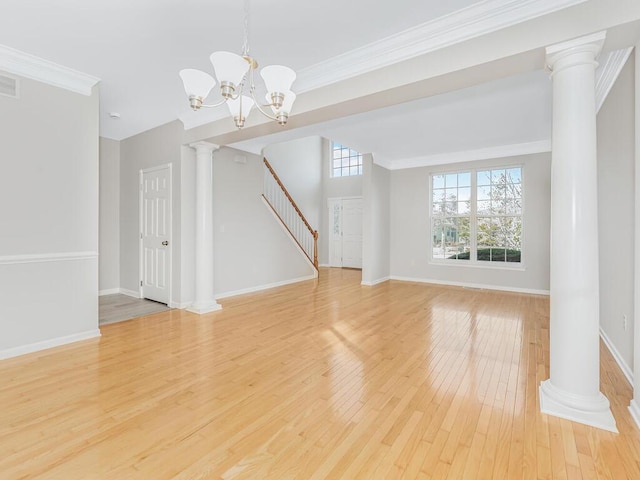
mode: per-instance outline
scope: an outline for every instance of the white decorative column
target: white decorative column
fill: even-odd
[[[189,145],[196,150],[196,177],[195,256],[195,299],[193,303],[187,310],[199,314],[204,314],[223,308],[215,301],[214,290],[214,276],[213,259],[214,251],[213,228],[213,171],[212,154],[220,146],[206,142],[199,142]]]
[[[540,403],[542,412],[611,431],[618,432],[608,399],[599,391],[599,274],[596,129],[595,77],[596,59],[605,40],[605,31],[547,48],[547,63],[552,71],[553,91],[553,112],[551,190],[550,345],[550,378],[540,385]]]

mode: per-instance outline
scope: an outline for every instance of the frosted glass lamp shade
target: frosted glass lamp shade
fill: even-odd
[[[290,91],[292,85],[296,78],[296,73],[290,68],[279,65],[271,65],[263,68],[260,73],[265,83],[268,93],[282,93]]]
[[[221,85],[224,82],[232,84],[235,87],[239,85],[250,66],[248,62],[241,56],[230,52],[222,51],[218,51],[210,55],[210,60],[213,66],[215,74]]]
[[[254,102],[252,98],[243,95],[235,99],[228,99],[226,103],[233,118],[246,118],[249,114],[251,110],[254,105]],[[240,114],[240,109],[242,106],[242,117]],[[242,104],[240,103],[242,98]]]
[[[194,97],[204,99],[208,96],[211,90],[216,84],[215,79],[206,73],[195,69],[182,69],[179,73],[184,85],[185,92],[189,98]]]
[[[280,109],[281,112],[285,112],[288,116],[290,114],[293,104],[296,99],[296,95],[295,93],[291,91],[286,91],[282,107]]]

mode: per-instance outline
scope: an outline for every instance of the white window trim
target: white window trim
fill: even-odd
[[[347,148],[352,151],[353,149],[345,145],[338,142],[329,141],[329,159],[330,157],[329,166],[329,176],[331,179],[336,178],[362,177],[362,173],[351,175],[347,175],[335,176],[334,173],[333,160],[334,162],[333,154],[334,148],[334,144],[340,144],[343,148]],[[358,155],[362,158],[362,164],[358,166],[364,170],[364,154],[358,151]]]
[[[525,166],[521,164],[497,164],[499,165],[468,168],[452,170],[432,171],[429,176],[429,265],[462,267],[471,268],[480,268],[500,270],[522,271],[526,270],[525,233],[525,175]],[[507,169],[511,168],[520,168],[522,173],[521,178],[522,191],[521,206],[521,262],[505,262],[477,261],[477,171]],[[470,260],[449,259],[433,258],[433,177],[439,175],[456,174],[469,172],[471,176],[470,218]],[[466,218],[464,215],[459,217]]]

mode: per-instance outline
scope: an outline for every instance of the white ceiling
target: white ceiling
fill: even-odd
[[[0,12],[0,45],[5,45],[100,78],[101,135],[109,138],[122,139],[176,119],[189,110],[177,71],[189,67],[212,72],[208,58],[211,52],[217,50],[240,51],[242,45],[243,3],[239,0],[3,0]],[[293,0],[253,0],[250,5],[250,52],[263,65],[280,62],[297,70],[479,2],[475,0],[396,0],[392,2],[372,2],[368,0],[324,0],[320,2]],[[117,120],[109,119],[108,112],[118,112],[122,117]]]
[[[100,135],[120,140],[174,120],[192,118],[177,71],[183,68],[197,68],[212,72],[208,57],[213,50],[241,51],[243,28],[243,0],[0,0],[0,44],[100,78]],[[250,52],[263,66],[274,63],[288,65],[308,78],[311,72],[337,73],[332,69],[355,51],[372,51],[384,56],[392,42],[378,42],[391,36],[396,41],[394,54],[402,55],[416,45],[405,43],[407,37],[418,43],[425,35],[434,45],[451,38],[453,24],[467,29],[471,37],[482,34],[483,13],[490,11],[498,29],[525,20],[518,12],[532,17],[573,5],[597,3],[580,0],[402,0],[373,2],[364,0],[310,2],[297,0],[252,0],[250,8]],[[238,148],[258,153],[265,145],[318,134],[366,153],[372,152],[377,163],[388,165],[441,158],[462,152],[495,150],[502,147],[549,143],[551,127],[551,84],[545,71],[526,73],[427,98],[233,144]],[[109,112],[119,112],[121,119],[110,119]],[[300,78],[300,86],[310,80]],[[397,35],[406,31],[414,36]],[[499,71],[491,78],[501,78]],[[362,48],[374,44],[375,49]]]
[[[387,165],[404,160],[425,159],[447,153],[483,150],[498,146],[527,144],[548,141],[551,135],[551,83],[547,74],[543,70],[519,75],[436,96],[326,122],[295,130],[285,130],[280,133],[232,144],[236,148],[258,154],[266,145],[283,142],[307,136],[319,135],[333,140],[365,153],[373,153],[376,162]]]

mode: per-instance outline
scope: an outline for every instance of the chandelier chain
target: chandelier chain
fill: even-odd
[[[249,56],[249,38],[248,40],[249,32],[249,0],[244,0],[244,35],[243,52],[243,56]]]

